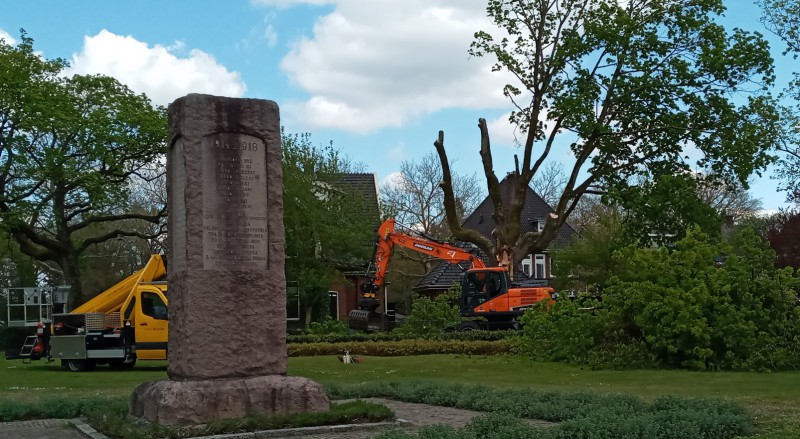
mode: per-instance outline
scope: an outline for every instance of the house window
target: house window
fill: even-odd
[[[535,254],[534,257],[534,278],[539,279],[546,279],[546,269],[545,271],[546,263],[546,259],[544,254]]]
[[[336,291],[329,291],[329,316],[334,320],[339,320],[339,293]]]
[[[522,267],[523,272],[528,276],[532,276],[532,258],[530,255],[521,261]]]

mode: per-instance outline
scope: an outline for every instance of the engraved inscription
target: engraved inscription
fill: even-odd
[[[247,271],[268,269],[268,245],[266,153],[264,140],[245,134],[223,133],[206,137],[203,141],[203,249],[204,270],[242,270]]]

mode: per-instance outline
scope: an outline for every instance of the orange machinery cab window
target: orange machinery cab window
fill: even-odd
[[[166,298],[160,290],[154,288],[141,291],[136,305],[134,305],[136,315],[134,320],[137,358],[142,359],[166,359],[166,354],[168,335],[168,307]]]

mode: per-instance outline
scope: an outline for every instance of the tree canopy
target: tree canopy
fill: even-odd
[[[301,303],[304,308],[307,322],[328,312],[328,287],[343,280],[342,273],[351,270],[362,271],[373,248],[373,235],[379,218],[377,210],[373,212],[366,205],[363,194],[356,194],[349,188],[341,184],[341,174],[354,171],[355,166],[331,146],[315,146],[309,134],[295,135],[282,135],[284,221],[286,240],[285,246],[286,258],[285,268],[287,281],[298,282]]]
[[[586,194],[600,194],[609,202],[647,188],[635,185],[637,180],[659,182],[663,176],[689,180],[697,169],[722,181],[746,186],[748,177],[770,163],[769,149],[775,146],[778,116],[773,99],[766,93],[774,77],[769,47],[763,36],[737,29],[729,31],[716,21],[724,11],[722,0],[560,0],[552,1],[490,0],[486,11],[499,30],[477,32],[469,54],[496,58],[494,69],[510,72],[516,80],[503,90],[516,108],[510,119],[524,133],[520,148],[521,161],[513,201],[504,203],[499,189],[486,121],[479,120],[480,153],[489,194],[494,205],[495,241],[459,226],[442,131],[435,143],[444,175],[442,185],[449,226],[457,239],[473,242],[491,255],[499,244],[510,246],[516,259],[546,248]],[[520,223],[526,187],[549,159],[562,154],[571,156],[566,182],[543,231],[521,234]]]
[[[785,104],[782,108],[782,121],[783,135],[778,146],[779,150],[782,154],[779,164],[778,175],[782,182],[782,188],[787,191],[787,198],[800,204],[800,70],[795,70],[792,78],[782,96],[785,100]],[[764,12],[763,21],[767,28],[781,38],[786,45],[784,55],[788,55],[797,60],[800,55],[800,0],[759,0]]]
[[[3,227],[17,242],[21,252],[40,261],[56,263],[63,275],[63,282],[73,287],[72,300],[80,301],[81,283],[79,256],[95,245],[123,236],[151,237],[162,231],[145,232],[133,225],[140,221],[158,224],[165,213],[165,206],[149,206],[136,212],[129,203],[133,178],[151,179],[163,172],[161,160],[167,135],[166,115],[163,108],[153,106],[146,96],[136,94],[113,78],[102,76],[64,76],[65,62],[59,59],[45,60],[34,51],[33,42],[23,31],[20,43],[15,46],[0,41],[0,193],[0,211]]]

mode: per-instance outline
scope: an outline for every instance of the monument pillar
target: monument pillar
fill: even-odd
[[[162,424],[201,423],[216,419],[241,417],[253,412],[270,414],[328,410],[329,402],[321,386],[309,379],[286,376],[287,360],[286,347],[284,251],[280,123],[278,107],[273,101],[229,98],[192,94],[174,101],[169,107],[170,143],[167,156],[168,226],[168,271],[170,316],[168,358],[168,380],[142,384],[134,391],[131,401],[131,414]]]

